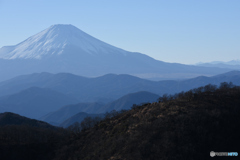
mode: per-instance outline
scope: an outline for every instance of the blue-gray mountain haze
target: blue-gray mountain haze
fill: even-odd
[[[54,25],[14,46],[5,46],[0,49],[0,82],[19,75],[28,74],[39,72],[45,72],[56,73],[65,72],[83,76],[94,77],[110,73],[119,74],[130,74],[144,78],[167,79],[176,79],[191,78],[202,75],[214,75],[230,71],[230,69],[218,68],[210,68],[172,63],[168,63],[154,59],[144,54],[133,52],[129,52],[113,46],[99,40],[91,36],[77,28],[71,25]]]
[[[90,105],[91,107],[87,105],[83,105],[79,111],[79,112],[96,113],[102,113],[106,111],[110,111],[111,107],[117,110],[132,106],[121,105],[123,101],[119,101],[118,99],[128,94],[143,91],[150,92],[151,94],[162,95],[166,93],[171,94],[191,89],[209,84],[214,84],[218,85],[222,82],[232,82],[236,85],[240,85],[240,71],[232,71],[230,72],[210,77],[205,77],[203,76],[191,79],[179,81],[170,80],[160,81],[151,81],[128,75],[118,75],[110,74],[95,78],[87,78],[70,74],[63,73],[59,74],[42,73],[38,73],[17,77],[0,83],[0,111],[3,112],[9,111],[33,118],[39,118],[50,112],[54,112],[64,106],[72,104],[83,103],[97,102],[101,106]],[[102,105],[102,101],[98,102],[99,99],[107,99],[112,101],[105,101],[105,103],[116,103],[117,105]],[[139,102],[145,102],[146,95],[138,98]],[[155,96],[150,96],[155,100]],[[134,100],[134,98],[130,98],[130,100]],[[106,107],[102,110],[102,106]],[[152,102],[152,99],[148,100]]]

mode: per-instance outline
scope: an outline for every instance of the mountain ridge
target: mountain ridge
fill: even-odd
[[[76,114],[80,112],[83,112],[87,114],[91,113],[91,110],[96,110],[101,107],[103,106],[103,104],[97,103],[77,103],[79,104],[67,105],[62,107],[55,111],[48,113],[48,114],[41,117],[40,116],[40,120],[47,122],[51,124],[58,125],[65,121],[66,120],[70,118]],[[93,111],[92,112],[93,114]]]
[[[230,82],[231,80],[234,84],[239,85],[240,71],[233,71],[222,74],[218,76],[209,77],[203,76],[195,78],[179,81],[170,80],[158,81],[152,81],[136,77],[129,75],[123,75],[107,74],[109,75],[93,78],[88,78],[71,74],[62,73],[60,74],[56,74],[40,73],[21,76],[4,82],[0,82],[0,97],[9,94],[13,94],[20,91],[28,88],[34,86],[42,88],[49,88],[70,96],[74,97],[80,101],[78,102],[93,102],[99,99],[105,99],[105,103],[115,100],[127,94],[136,92],[141,91],[146,91],[160,95],[167,93],[172,94],[183,91],[209,84],[209,83],[218,85],[224,81]]]
[[[4,112],[12,112],[26,116],[30,118],[34,118],[37,119],[42,116],[52,111],[56,110],[64,105],[77,103],[78,101],[75,99],[64,94],[48,88],[31,87],[11,95],[1,96],[0,99],[0,109]]]
[[[35,73],[36,72],[46,72],[55,73],[64,72],[71,73],[83,76],[87,76],[94,77],[104,75],[109,73],[120,74],[129,74],[141,77],[169,79],[169,78],[173,79],[176,78],[180,79],[194,77],[202,75],[211,75],[218,74],[230,71],[230,69],[220,68],[210,68],[163,62],[141,53],[125,51],[125,50],[118,48],[95,38],[75,27],[71,25],[54,25],[14,46],[2,47],[0,50],[0,75],[1,73],[0,81],[8,79],[18,75]]]
[[[22,42],[14,46],[5,46],[3,51],[0,50],[0,58],[7,59],[15,59],[19,58],[28,59],[41,59],[45,56],[60,55],[66,47],[71,46],[76,46],[87,53],[92,55],[93,53],[95,54],[99,53],[96,51],[101,49],[105,51],[105,54],[108,50],[104,48],[112,49],[117,49],[122,52],[123,50],[114,47],[91,36],[72,25],[56,24],[58,25],[53,25],[46,29],[28,38]],[[6,52],[6,50],[11,53],[5,54],[4,55],[4,50]]]
[[[106,118],[93,126],[92,127],[84,128],[81,132],[73,127],[76,132],[76,136],[63,146],[56,156],[56,160],[72,159],[93,160],[103,160],[107,159],[116,160],[136,159],[143,160],[155,160],[160,159],[181,160],[196,159],[194,160],[210,159],[209,152],[212,151],[227,150],[238,151],[240,139],[239,137],[240,131],[237,127],[240,122],[240,111],[239,107],[240,103],[240,87],[229,88],[225,87],[215,88],[211,92],[207,86],[200,88],[196,88],[192,91],[180,94],[174,98],[155,103],[142,105],[125,112],[119,114],[111,118]]]
[[[13,125],[25,125],[37,127],[46,128],[55,128],[55,127],[50,125],[47,123],[43,121],[39,121],[34,119],[32,119],[22,116],[21,115],[9,112],[3,112],[5,113],[0,113],[0,126]]]
[[[118,111],[123,110],[128,110],[134,105],[132,104],[141,105],[141,103],[143,103],[156,102],[159,97],[159,95],[144,91],[139,91],[141,92],[131,93],[126,95],[106,104],[96,103],[84,103],[72,104],[64,106],[59,109],[41,117],[39,119],[49,123],[57,126],[62,123],[68,119],[71,119],[70,121],[71,122],[75,119],[77,118],[76,113],[84,113],[85,115],[102,114],[114,110]],[[75,117],[74,116],[76,117],[72,119],[71,118],[71,117]],[[69,122],[66,122],[66,124],[69,124]],[[82,119],[81,116],[80,119]]]

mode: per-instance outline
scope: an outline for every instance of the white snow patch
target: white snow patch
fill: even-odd
[[[31,58],[36,59],[40,59],[44,57],[44,55],[60,55],[63,53],[66,46],[75,46],[79,48],[89,54],[95,55],[100,54],[121,54],[126,55],[126,51],[110,45],[95,38],[87,34],[75,27],[71,25],[54,25],[37,34],[14,46],[4,47],[0,49],[0,58],[7,59],[11,59],[22,58],[26,59]],[[83,53],[78,53],[81,54]]]

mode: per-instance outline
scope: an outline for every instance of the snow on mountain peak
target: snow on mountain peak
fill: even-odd
[[[92,55],[102,53],[100,54],[119,53],[125,54],[126,52],[123,50],[110,45],[99,40],[89,35],[72,25],[58,24],[57,25],[53,25],[37,34],[14,46],[5,46],[0,49],[0,58],[7,59],[14,59],[18,58],[29,59],[27,58],[36,59],[40,59],[46,56],[57,55],[61,55],[66,47],[74,47],[79,48],[79,54],[85,54],[87,53]]]

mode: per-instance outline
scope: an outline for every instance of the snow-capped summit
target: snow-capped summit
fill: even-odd
[[[74,48],[79,50],[78,54],[97,54],[120,53],[126,52],[118,48],[112,46],[93,37],[89,35],[72,25],[57,24],[50,27],[33,36],[30,37],[24,41],[14,46],[8,46],[0,48],[0,58],[7,59],[14,59],[18,58],[29,59],[27,58],[36,59],[40,59],[44,57],[44,56],[59,55],[63,54],[65,49],[69,47],[70,48]]]
[[[201,75],[211,75],[218,74],[229,71],[229,69],[224,69],[201,67],[167,63],[156,60],[146,55],[139,53],[126,51],[110,45],[95,38],[75,27],[71,25],[54,25],[30,37],[24,41],[14,46],[1,47],[0,52],[0,81],[8,79],[18,75],[29,74],[39,72],[43,72],[58,73],[63,72],[75,74],[83,76],[98,76],[111,73],[120,74],[129,74],[136,75],[143,78],[166,79],[173,79],[190,78]]]

